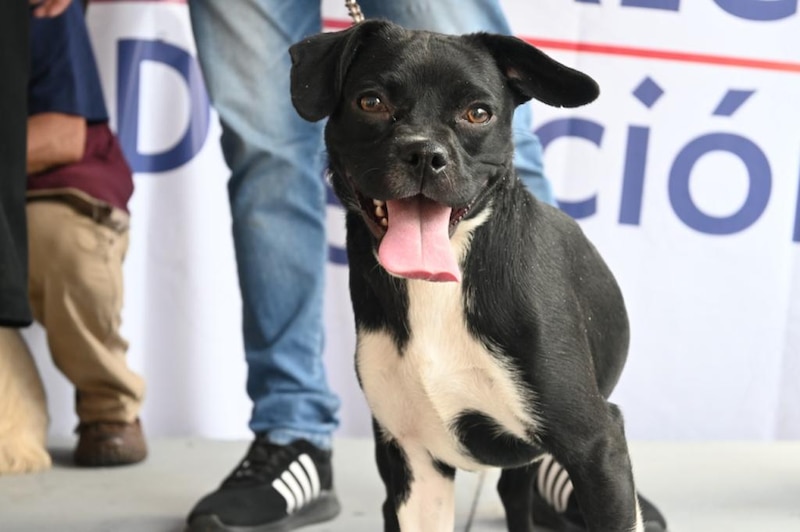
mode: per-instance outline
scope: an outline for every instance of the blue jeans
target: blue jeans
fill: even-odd
[[[290,62],[288,46],[321,30],[320,0],[190,0],[189,5],[198,53],[211,99],[222,124],[221,146],[230,171],[229,194],[233,223],[233,236],[243,308],[244,347],[248,366],[247,391],[254,404],[249,428],[257,433],[266,432],[274,443],[285,444],[302,437],[323,448],[329,447],[332,433],[338,423],[339,400],[328,387],[323,362],[323,304],[326,251],[322,123],[309,123],[300,118],[291,105],[289,83]],[[361,0],[366,17],[385,17],[408,27],[458,33],[481,30],[506,33],[509,29],[496,0]],[[550,188],[541,171],[541,148],[536,138],[529,133],[530,111],[524,107],[515,117],[515,141],[519,149],[516,160],[527,185],[552,203]]]

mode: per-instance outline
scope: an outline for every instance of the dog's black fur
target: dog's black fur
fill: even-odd
[[[356,353],[359,378],[371,407],[387,399],[369,392],[373,373],[363,371],[362,360],[380,358],[390,367],[401,367],[396,359],[407,357],[416,336],[409,310],[415,304],[411,283],[431,283],[419,272],[389,274],[379,261],[379,246],[385,234],[370,202],[419,197],[452,208],[449,236],[475,222],[457,263],[462,278],[432,273],[430,279],[458,281],[462,321],[469,338],[485,348],[485,357],[512,376],[514,395],[526,404],[524,431],[512,431],[483,408],[465,407],[450,419],[440,419],[455,454],[472,464],[504,468],[498,488],[506,510],[509,531],[533,531],[531,520],[534,461],[548,451],[568,470],[589,531],[626,532],[640,526],[630,463],[619,409],[607,401],[626,360],[629,335],[624,301],[611,273],[573,219],[531,197],[514,173],[511,123],[515,106],[532,98],[554,106],[574,107],[595,100],[599,91],[592,78],[560,64],[517,38],[487,34],[452,36],[406,30],[385,21],[368,21],[341,32],[316,35],[292,46],[292,100],[300,116],[313,122],[329,116],[325,135],[333,187],[347,210],[347,246],[350,269],[350,290],[360,342]],[[385,530],[433,530],[448,520],[418,514],[428,508],[413,497],[433,475],[451,482],[457,465],[436,454],[436,445],[414,436],[417,431],[391,432],[398,410],[374,408],[377,462],[388,493],[384,506]],[[374,345],[364,340],[371,333],[391,338],[387,352],[373,353]],[[427,357],[451,357],[445,333]]]

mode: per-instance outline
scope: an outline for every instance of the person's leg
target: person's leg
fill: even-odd
[[[236,258],[243,305],[243,333],[248,370],[247,391],[254,404],[249,426],[257,435],[245,457],[217,490],[200,500],[188,517],[188,530],[286,530],[335,517],[340,509],[333,489],[331,463],[331,433],[337,427],[339,400],[328,387],[323,360],[323,296],[326,253],[325,214],[322,150],[322,123],[308,123],[297,115],[291,103],[289,84],[290,61],[288,46],[321,29],[319,0],[191,0],[189,4],[199,58],[211,99],[223,125],[222,148],[231,173],[229,188]]]
[[[360,4],[366,17],[371,18],[379,17],[387,19],[411,29],[421,29],[449,34],[463,34],[481,31],[500,34],[511,34],[511,30],[498,0],[400,0],[389,2],[381,0],[362,0]],[[528,189],[541,201],[555,205],[555,201],[551,185],[543,173],[542,149],[539,139],[532,131],[532,117],[531,104],[528,103],[517,108],[514,119],[515,166],[521,179]]]
[[[322,178],[322,123],[310,124],[297,115],[290,101],[288,46],[320,29],[320,6],[316,0],[239,0],[230,3],[217,0],[191,0],[190,7],[200,62],[213,105],[219,114],[223,130],[221,142],[227,164],[231,170],[229,189],[236,259],[243,304],[243,333],[248,370],[247,391],[254,404],[249,428],[258,433],[267,433],[271,442],[284,445],[301,437],[322,448],[330,447],[330,437],[337,424],[338,399],[328,388],[322,357],[324,268],[326,256],[324,185]]]
[[[41,200],[29,203],[27,207],[29,234],[31,281],[30,291],[35,318],[45,327],[49,348],[55,364],[75,387],[80,439],[75,457],[80,465],[97,466],[139,462],[146,456],[146,449],[137,421],[144,393],[144,380],[129,368],[126,361],[127,343],[120,333],[123,292],[122,266],[128,243],[128,231],[120,232],[97,223],[60,201]],[[109,430],[118,434],[120,440],[112,442]]]
[[[29,14],[28,2],[18,1],[0,1],[0,70],[4,79],[0,84],[0,164],[0,326],[19,327],[31,323],[31,313],[28,302],[27,285],[27,244],[25,214],[26,165],[26,95],[27,91],[29,44],[28,40]]]

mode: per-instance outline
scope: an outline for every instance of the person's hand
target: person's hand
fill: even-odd
[[[34,16],[41,17],[55,17],[64,12],[72,0],[29,0],[29,4],[37,6],[33,12]]]

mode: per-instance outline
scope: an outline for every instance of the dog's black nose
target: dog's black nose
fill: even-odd
[[[411,166],[414,170],[424,172],[431,171],[435,174],[444,170],[448,163],[448,154],[444,147],[428,140],[422,141],[414,141],[404,144],[400,149],[400,159],[404,162]]]

